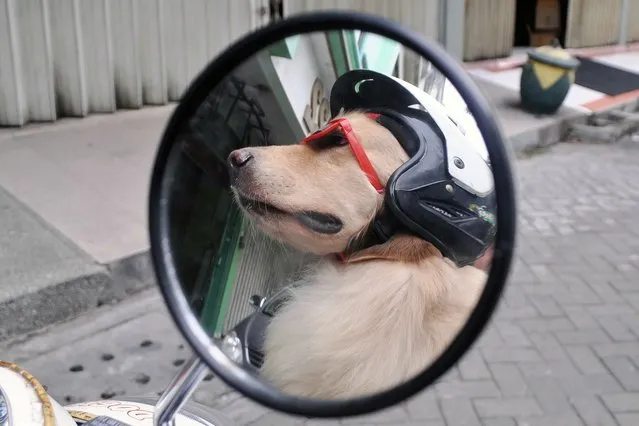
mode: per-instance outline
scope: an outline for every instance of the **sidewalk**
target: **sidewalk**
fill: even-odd
[[[630,101],[639,97],[639,42],[624,47],[618,46],[578,49],[567,49],[571,54],[583,62],[577,72],[577,78],[564,103],[566,107],[585,113],[598,112],[623,103]],[[519,92],[519,84],[521,73],[521,66],[527,59],[525,52],[517,51],[509,58],[471,63],[466,63],[465,67],[473,77]]]
[[[639,201],[639,181],[627,177],[639,175],[639,146],[561,143],[540,154],[519,161],[520,195],[520,220],[517,255],[505,294],[490,325],[463,359],[436,384],[402,404],[374,414],[339,420],[308,420],[276,413],[248,400],[209,375],[194,393],[193,399],[222,411],[239,425],[274,426],[383,426],[636,426],[639,422],[639,225],[635,216]],[[127,395],[155,395],[163,389],[190,353],[162,303],[157,289],[150,289],[126,301],[41,332],[32,337],[7,345],[0,341],[0,352],[5,358],[19,363],[48,387],[51,396],[63,403],[112,397],[126,399]]]
[[[65,320],[107,302],[119,300],[154,284],[148,256],[147,197],[151,166],[160,136],[173,107],[169,106],[86,118],[80,120],[68,119],[49,125],[32,125],[20,130],[0,129],[0,325],[0,341],[9,337],[30,332],[45,325]],[[535,117],[521,111],[517,105],[519,92],[476,75],[477,83],[495,106],[505,132],[516,153],[561,140],[568,122],[585,118],[587,111],[570,106],[563,107],[554,117]],[[39,313],[25,317],[17,314],[25,310]]]
[[[153,277],[148,258],[147,195],[152,162],[161,133],[173,106],[78,119],[66,119],[51,125],[46,124],[30,126],[20,130],[0,129],[0,325],[0,339],[28,332],[46,325],[67,319],[103,303],[122,299],[130,294],[153,285]],[[24,310],[39,313],[35,315],[23,315]]]

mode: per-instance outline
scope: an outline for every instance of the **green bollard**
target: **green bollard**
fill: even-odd
[[[528,53],[528,61],[522,65],[522,70],[520,84],[520,97],[523,108],[534,114],[554,114],[560,107],[568,94],[570,86],[574,83],[576,70],[580,63],[567,52],[559,47],[547,46],[542,46]]]

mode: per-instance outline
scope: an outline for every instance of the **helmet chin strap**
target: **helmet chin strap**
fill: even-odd
[[[336,255],[342,261],[346,261],[349,254],[372,246],[385,243],[402,228],[401,224],[396,217],[386,210],[382,210],[375,218],[366,231],[357,238],[352,240],[348,245],[345,251]]]

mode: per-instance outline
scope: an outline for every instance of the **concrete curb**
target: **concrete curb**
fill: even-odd
[[[639,96],[635,98],[600,110],[590,115],[585,123],[573,123],[566,138],[579,142],[584,141],[590,143],[614,144],[636,133],[639,128]]]
[[[508,138],[510,142],[516,157],[521,158],[528,156],[536,150],[548,147],[560,142],[569,134],[571,127],[575,124],[584,124],[587,122],[589,115],[577,115],[566,117],[552,122],[548,124]]]
[[[586,126],[591,122],[599,117],[606,116],[612,112],[617,111],[633,111],[639,109],[639,97],[607,107],[589,114],[577,114],[573,116],[569,116],[532,130],[518,134],[509,138],[514,151],[517,158],[524,158],[537,150],[549,147],[563,140],[570,139],[574,129],[582,126]]]
[[[0,342],[23,335],[27,335],[52,324],[64,322],[97,307],[122,301],[128,297],[151,287],[156,283],[149,252],[145,251],[105,265],[94,265],[96,270],[46,287],[40,290],[0,304]]]

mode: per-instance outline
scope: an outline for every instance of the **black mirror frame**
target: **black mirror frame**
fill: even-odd
[[[510,149],[495,118],[496,114],[476,85],[456,61],[435,42],[428,42],[416,33],[384,18],[365,13],[348,11],[323,11],[295,15],[251,32],[235,42],[210,63],[191,84],[173,113],[165,129],[157,152],[151,180],[149,200],[149,220],[152,261],[162,293],[171,314],[179,329],[196,352],[217,376],[230,386],[257,402],[269,408],[293,415],[322,418],[345,417],[366,414],[396,405],[428,387],[456,364],[477,340],[489,321],[498,303],[507,279],[514,251],[516,228],[516,209],[515,184]],[[191,116],[210,91],[229,73],[251,56],[269,45],[293,35],[340,29],[356,29],[377,34],[395,40],[431,61],[451,81],[467,104],[486,143],[494,174],[497,206],[497,229],[493,260],[484,292],[464,327],[444,353],[428,368],[414,379],[382,393],[349,400],[320,401],[283,394],[274,387],[257,379],[232,362],[215,346],[198,321],[181,290],[169,241],[168,191],[171,178],[166,174],[170,151],[183,122]]]

